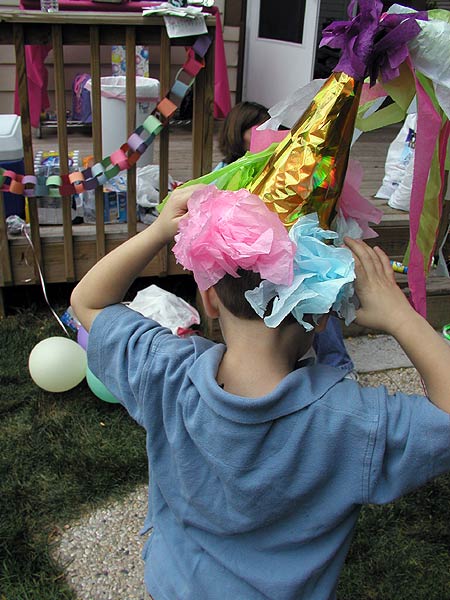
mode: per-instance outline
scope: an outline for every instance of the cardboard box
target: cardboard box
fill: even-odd
[[[56,198],[49,196],[39,196],[37,199],[38,216],[40,225],[59,225],[63,224],[62,208],[62,198]],[[34,164],[35,173],[40,183],[45,184],[47,177],[51,175],[58,175],[60,171],[59,166],[59,151],[53,150],[36,152]],[[80,160],[79,151],[77,150],[69,152],[68,160],[69,171],[71,172],[79,170]],[[80,205],[81,201],[78,194],[71,196],[71,212],[72,222],[76,217],[80,217]]]
[[[127,195],[126,191],[107,190],[103,192],[104,206],[104,223],[127,223]],[[95,205],[95,190],[91,190],[82,193],[81,196],[83,212],[83,218],[85,223],[95,223],[96,218]]]
[[[123,191],[118,192],[116,191],[105,191],[103,195],[104,197],[104,223],[126,223],[127,219],[127,194]]]

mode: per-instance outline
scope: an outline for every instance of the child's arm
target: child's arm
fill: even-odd
[[[412,308],[404,294],[396,284],[394,274],[389,260],[385,253],[378,247],[372,249],[362,241],[346,238],[345,242],[354,255],[356,268],[356,279],[355,290],[362,306],[357,312],[356,322],[362,326],[382,330],[391,335],[397,340],[423,379],[430,399],[434,404],[446,412],[450,414],[450,345],[433,329],[429,323]]]
[[[84,277],[75,288],[71,296],[71,305],[84,328],[89,331],[93,321],[98,313],[107,306],[121,302],[125,294],[135,279],[162,248],[173,239],[177,231],[179,222],[187,213],[187,202],[192,193],[203,186],[198,185],[182,189],[176,189],[172,194],[164,209],[154,223],[137,235],[125,242],[102,258]]]

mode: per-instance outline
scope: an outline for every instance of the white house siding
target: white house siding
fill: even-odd
[[[10,46],[0,46],[0,114],[12,114],[14,109],[15,61],[14,47]],[[66,46],[64,50],[66,103],[67,110],[71,110],[72,100],[72,83],[74,78],[78,73],[90,73],[90,51],[88,47],[74,46]],[[236,80],[238,61],[239,27],[232,27],[226,26],[223,33],[232,104],[235,100]],[[149,50],[150,56],[150,77],[159,78],[159,48],[151,46]],[[111,49],[107,47],[101,47],[101,68],[102,76],[111,75]],[[185,52],[183,48],[174,48],[172,52],[172,79],[185,60]],[[51,51],[46,61],[49,74],[49,83],[48,87],[51,105],[50,109],[55,106],[54,97],[53,56]],[[0,10],[18,8],[18,0],[0,0]],[[225,0],[216,0],[222,15],[227,6]]]

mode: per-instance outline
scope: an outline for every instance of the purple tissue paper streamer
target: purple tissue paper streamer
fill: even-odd
[[[352,18],[353,11],[356,1],[352,0],[348,6],[349,21],[336,21],[323,30],[323,36],[320,46],[326,45],[330,47],[342,49],[342,54],[334,72],[343,72],[357,80],[363,81],[370,74],[370,82],[373,86],[379,74],[385,82],[398,76],[398,67],[406,59],[408,52],[406,43],[421,31],[417,19],[427,20],[428,16],[425,11],[403,14],[396,14],[382,15],[383,3],[379,0],[360,0],[358,14]]]
[[[416,20],[411,18],[407,18],[395,25],[393,29],[387,30],[384,36],[380,40],[375,43],[371,59],[368,65],[368,74],[370,77],[370,85],[373,86],[376,82],[379,72],[383,81],[388,81],[395,78],[399,75],[399,68],[408,56],[407,42],[419,34],[421,30]]]

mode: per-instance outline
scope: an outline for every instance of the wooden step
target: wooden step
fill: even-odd
[[[409,240],[409,213],[393,209],[388,206],[386,201],[371,197],[370,200],[375,207],[383,211],[383,216],[380,224],[371,224],[372,228],[379,236],[368,241],[372,245],[379,245],[392,260],[402,261],[408,246]]]
[[[441,330],[444,325],[450,323],[450,278],[438,276],[431,272],[426,282],[427,300],[427,320],[436,330]],[[382,333],[380,332],[363,328],[355,324],[347,326],[343,325],[344,337],[350,336],[365,335],[369,333]],[[406,275],[396,274],[397,282],[404,292],[407,297],[411,296]]]

